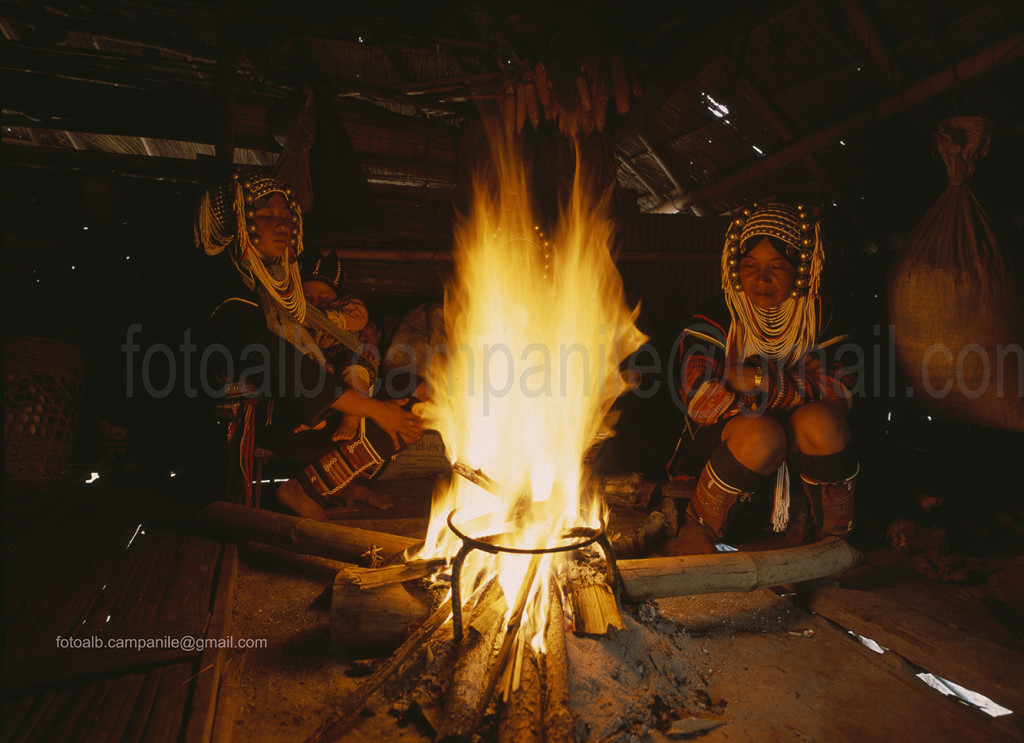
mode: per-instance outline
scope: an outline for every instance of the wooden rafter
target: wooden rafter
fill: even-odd
[[[811,172],[855,225],[874,240],[877,245],[887,246],[889,241],[885,236],[877,233],[870,225],[860,209],[832,173],[823,166],[815,153],[810,153],[802,159]],[[798,138],[797,133],[756,82],[740,71],[738,75],[738,87],[754,109],[785,143],[789,143]]]
[[[968,55],[942,70],[899,92],[884,98],[848,118],[801,137],[778,151],[707,185],[690,192],[674,202],[682,201],[681,206],[708,200],[741,187],[807,155],[832,145],[843,137],[889,118],[931,98],[979,76],[993,67],[1010,62],[1024,55],[1024,32],[1016,31],[978,52]]]

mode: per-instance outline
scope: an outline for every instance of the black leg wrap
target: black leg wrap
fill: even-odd
[[[814,455],[800,454],[800,470],[801,474],[813,480],[821,482],[839,482],[845,480],[858,471],[858,457],[852,444],[836,453],[825,455]]]
[[[843,480],[831,482],[822,482],[809,478],[806,474],[801,476],[803,489],[809,501],[810,512],[818,536],[842,536],[850,533],[854,527],[854,506],[855,486],[859,468]]]

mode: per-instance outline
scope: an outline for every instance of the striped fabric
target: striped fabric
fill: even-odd
[[[816,360],[806,366],[783,366],[782,362],[762,358],[762,366],[767,379],[767,392],[751,394],[733,391],[725,385],[725,342],[730,322],[728,311],[723,301],[713,301],[701,313],[695,314],[683,332],[681,347],[682,364],[679,391],[690,418],[703,426],[748,411],[787,411],[813,400],[822,400],[852,405],[852,392],[858,384],[853,370],[836,361],[832,355],[851,338],[830,324],[819,333],[816,345],[809,356]],[[823,321],[830,320],[828,312],[818,316]]]
[[[384,459],[379,455],[361,432],[359,437],[350,441],[343,441],[333,450],[302,469],[297,478],[299,483],[309,495],[319,502],[338,494],[357,477],[373,477],[384,463]]]

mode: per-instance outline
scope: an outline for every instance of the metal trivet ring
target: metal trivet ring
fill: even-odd
[[[490,554],[507,553],[511,554],[532,555],[566,552],[597,544],[604,552],[607,568],[607,580],[611,583],[617,602],[619,599],[621,581],[617,565],[611,545],[607,537],[606,526],[603,517],[599,517],[599,528],[583,527],[574,527],[566,531],[561,538],[577,540],[566,544],[542,548],[520,548],[503,545],[497,541],[508,534],[500,534],[474,538],[461,532],[453,523],[454,516],[458,509],[453,509],[447,519],[448,528],[462,540],[462,546],[452,562],[452,574],[451,581],[454,639],[460,643],[463,637],[463,625],[461,591],[461,571],[466,558],[471,551],[477,549]]]

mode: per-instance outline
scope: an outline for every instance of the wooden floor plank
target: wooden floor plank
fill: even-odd
[[[872,592],[850,590],[831,585],[817,588],[807,601],[809,608],[845,628],[870,639],[935,674],[988,697],[1003,706],[1015,711],[1024,711],[1024,655],[960,629],[952,627]]]
[[[80,731],[86,726],[94,711],[101,706],[111,681],[107,679],[81,686],[69,694],[64,706],[54,717],[54,725],[46,735],[46,741],[54,743],[65,743],[78,739]]]
[[[185,712],[190,693],[189,681],[193,678],[198,670],[198,662],[174,664],[165,668],[155,702],[141,740],[147,743],[168,743],[179,740],[183,733]]]
[[[891,548],[868,551],[864,566],[838,577],[841,586],[858,590],[869,590],[878,595],[915,610],[941,623],[961,628],[1018,652],[1024,652],[1024,640],[985,605],[984,600],[990,593],[986,585],[960,585],[939,582],[926,578],[911,567],[909,559]]]
[[[184,558],[180,566],[179,571],[160,605],[156,621],[168,621],[193,615],[197,610],[208,613],[211,594],[211,586],[216,576],[222,557],[222,547],[221,543],[206,539],[185,536],[181,548]]]
[[[213,647],[204,650],[200,660],[200,672],[197,678],[191,703],[185,738],[186,743],[206,743],[211,737],[217,712],[216,707],[226,652],[221,647]],[[233,543],[224,547],[219,573],[217,590],[207,637],[219,640],[227,635],[238,568],[237,549]]]
[[[682,625],[697,646],[692,653],[706,665],[707,690],[712,700],[721,701],[723,727],[701,738],[710,741],[926,741],[930,743],[999,742],[1024,740],[1012,719],[990,717],[928,687],[898,662],[872,651],[822,617],[807,614],[780,597],[761,591],[750,594],[718,594],[657,601],[663,612]]]
[[[37,701],[35,697],[27,696],[9,701],[5,701],[0,708],[0,740],[5,741],[10,740],[16,730],[26,718]]]
[[[145,680],[122,737],[123,743],[137,743],[142,740],[148,724],[159,693],[164,670],[161,666],[149,671],[145,676]]]
[[[124,732],[145,681],[145,673],[124,676],[114,679],[101,707],[95,710],[91,719],[81,732],[80,740],[84,743],[101,743],[105,741],[120,741]]]

